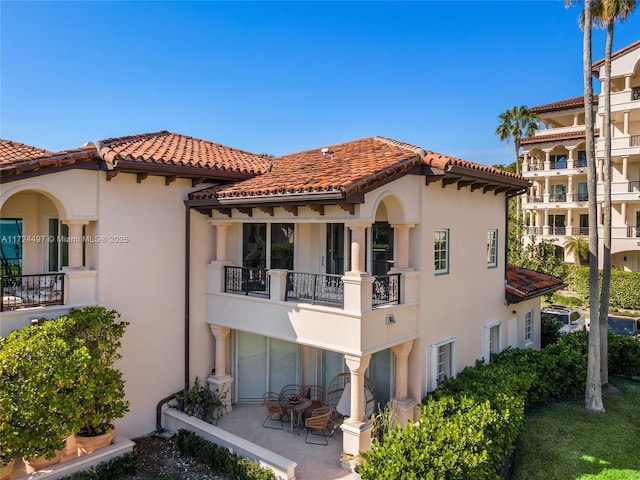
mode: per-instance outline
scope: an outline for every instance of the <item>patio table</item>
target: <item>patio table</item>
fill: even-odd
[[[292,403],[289,398],[282,398],[280,402],[281,406],[288,411],[290,416],[291,422],[291,432],[296,434],[295,426],[302,424],[301,420],[302,412],[312,404],[311,399],[305,397],[301,397],[299,402]],[[298,418],[294,421],[294,415]]]

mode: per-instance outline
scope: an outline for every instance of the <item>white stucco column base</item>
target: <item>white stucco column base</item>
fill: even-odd
[[[222,401],[224,408],[224,413],[229,413],[232,411],[231,398],[231,388],[234,379],[229,374],[222,377],[211,376],[206,379],[210,390],[214,392]]]
[[[353,421],[349,418],[347,418],[340,427],[343,433],[343,452],[354,456],[354,458],[358,457],[360,452],[369,450],[371,447],[372,429],[372,425],[369,421],[359,422]]]
[[[406,427],[408,423],[415,421],[416,401],[412,399],[407,397],[408,398],[396,399],[391,399],[391,406],[397,413],[397,417],[398,421],[402,427]]]

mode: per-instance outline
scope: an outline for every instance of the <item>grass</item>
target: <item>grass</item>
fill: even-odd
[[[536,407],[527,413],[524,426],[519,437],[514,465],[513,480],[640,480],[640,383],[616,379],[613,383],[622,391],[621,395],[608,395],[604,397],[605,415],[590,414],[585,410],[583,399]]]

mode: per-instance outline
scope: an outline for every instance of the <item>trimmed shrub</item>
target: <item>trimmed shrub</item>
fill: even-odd
[[[62,480],[112,480],[127,475],[131,475],[136,473],[136,465],[137,457],[135,452],[130,452],[119,457],[114,458],[106,462],[102,463],[91,469],[80,472],[62,478]]]
[[[640,339],[619,335],[609,332],[608,337],[608,367],[611,374],[628,377],[640,375]]]
[[[219,446],[200,437],[194,433],[184,429],[180,429],[176,436],[176,444],[181,452],[195,458],[199,461],[207,465],[214,471],[235,480],[275,480],[275,475],[271,470],[260,466],[257,462],[249,459],[240,457],[232,453],[227,449]]]
[[[640,290],[640,272],[628,272],[620,270],[612,270],[611,275],[611,282],[609,306],[616,308],[640,309],[640,295],[637,294]],[[588,302],[589,296],[589,267],[583,267],[574,270],[569,278],[569,282],[573,289],[583,298]],[[600,270],[600,279],[603,273]]]
[[[542,314],[541,317],[541,347],[544,348],[550,345],[555,343],[559,340],[560,336],[559,330],[563,326],[562,321],[555,317],[552,317],[548,315]]]

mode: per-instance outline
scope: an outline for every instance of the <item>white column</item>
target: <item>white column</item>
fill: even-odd
[[[371,223],[347,223],[346,225],[352,230],[351,247],[351,269],[349,273],[358,274],[365,272],[365,243],[366,245],[365,237],[366,229]]]
[[[629,135],[629,121],[630,111],[624,111],[623,114],[623,135]]]
[[[549,214],[547,209],[545,209],[544,212],[544,218],[543,231],[543,235],[548,235],[549,233],[549,223],[548,225],[549,218]]]
[[[602,203],[597,203],[597,225],[602,226]]]
[[[624,80],[625,78],[625,90],[631,90],[631,75],[625,75]]]
[[[222,222],[210,221],[212,226],[216,227],[216,261],[221,262],[226,262],[227,258],[227,244],[228,232],[227,228],[232,224],[230,223],[226,222]]]
[[[398,420],[402,426],[406,426],[409,421],[414,421],[414,415],[416,402],[409,394],[408,386],[409,380],[408,358],[412,348],[413,340],[410,340],[401,344],[391,347],[395,357],[395,367],[396,389],[395,395],[392,401],[392,405],[398,413]]]
[[[545,203],[549,202],[550,195],[549,192],[550,188],[550,184],[549,177],[545,177],[544,181],[544,185],[543,200]]]
[[[528,172],[529,170],[529,157],[528,153],[523,153],[523,160],[522,169],[522,173]]]
[[[66,239],[68,242],[68,269],[84,269],[83,258],[83,238],[82,231],[84,225],[88,224],[88,221],[75,221],[67,220],[62,222],[68,226],[68,238]]]
[[[628,158],[629,157],[625,156],[623,157],[622,158],[622,176],[624,181],[628,181]]]
[[[573,126],[577,126],[580,124],[578,123],[579,115],[576,113],[574,113],[573,118]]]
[[[210,329],[215,339],[215,373],[207,379],[210,390],[211,388],[221,400],[225,408],[225,412],[228,413],[232,411],[231,402],[231,387],[233,379],[227,372],[226,362],[227,354],[227,339],[231,330],[227,327],[211,324]]]
[[[602,184],[603,180],[603,168],[604,160],[602,159],[598,159],[597,162],[597,182]]]
[[[409,270],[409,253],[410,249],[409,240],[409,230],[415,226],[414,224],[392,224],[391,227],[393,227],[396,233],[395,260],[395,268],[398,270]]]
[[[570,209],[567,209],[567,214],[566,231],[566,235],[572,235],[572,209],[568,208]]]
[[[549,171],[550,169],[550,150],[546,150],[545,152],[544,150],[545,156],[544,165],[544,169],[545,171]]]
[[[360,356],[345,354],[345,361],[350,371],[350,416],[345,420],[341,426],[343,433],[343,452],[357,456],[363,451],[371,449],[371,433],[372,425],[365,416],[364,377],[364,373],[370,362],[370,354],[365,354]]]
[[[567,168],[569,169],[573,169],[574,167],[574,153],[576,149],[576,147],[570,147],[572,148],[568,148],[568,153]]]

